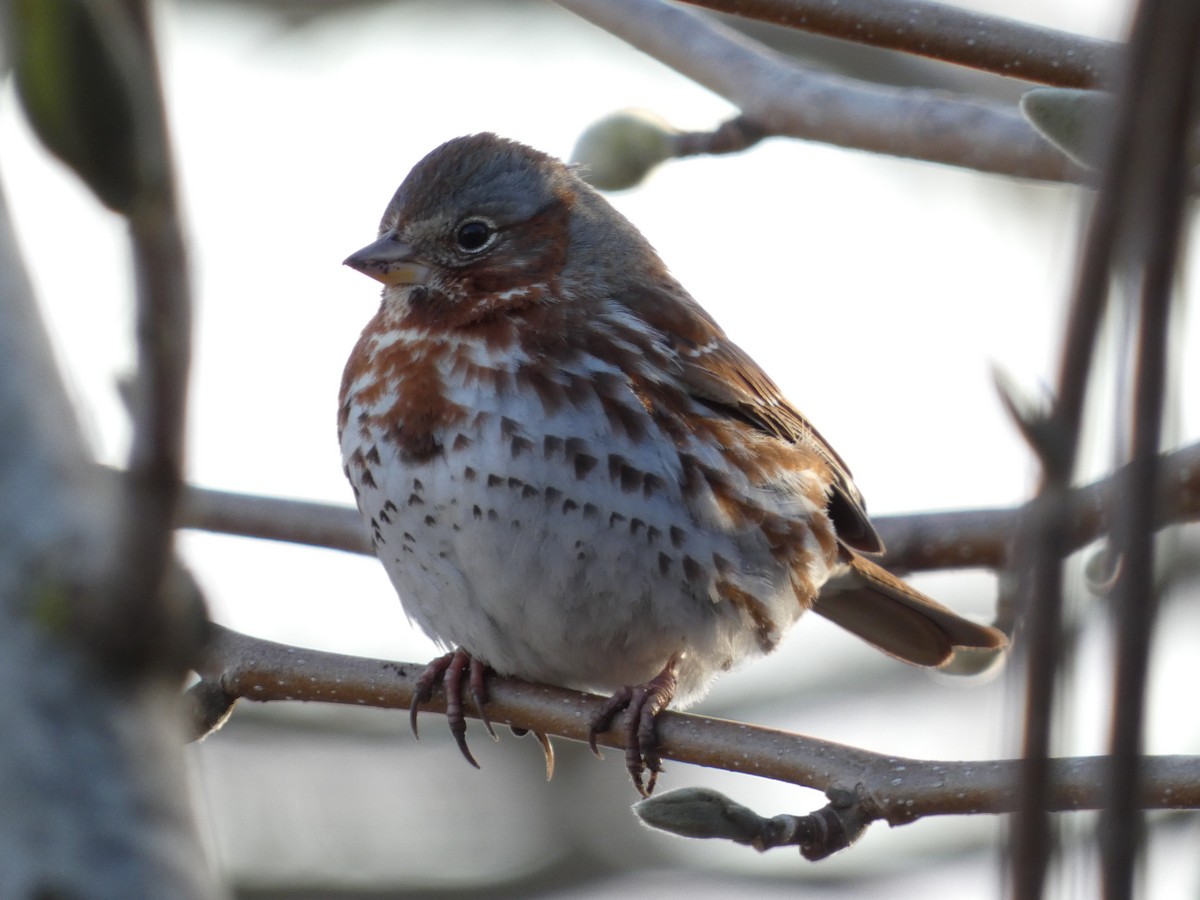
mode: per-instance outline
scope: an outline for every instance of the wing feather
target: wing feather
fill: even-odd
[[[879,553],[884,549],[882,541],[868,518],[864,500],[854,483],[848,466],[805,416],[787,400],[772,379],[739,347],[719,333],[702,347],[682,351],[681,377],[691,396],[709,408],[744,422],[761,431],[813,451],[826,463],[834,476],[827,509],[840,542],[860,552]]]
[[[818,596],[815,611],[892,655],[919,665],[942,666],[953,657],[956,646],[998,651],[1007,645],[1006,637],[996,629],[968,621],[858,554],[882,552],[883,543],[867,517],[865,503],[853,480],[848,466],[803,414],[787,400],[772,379],[680,288],[678,294],[642,297],[637,312],[662,334],[677,363],[677,378],[689,395],[714,413],[741,422],[761,432],[817,454],[834,476],[826,506],[840,545],[839,561],[842,571]]]

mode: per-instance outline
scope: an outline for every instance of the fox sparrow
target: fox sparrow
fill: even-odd
[[[564,164],[548,155],[489,133],[451,139],[417,164],[387,206],[376,241],[350,256],[345,264],[383,283],[382,302],[348,359],[341,388],[338,425],[345,468],[374,545],[409,615],[425,632],[454,650],[427,668],[411,713],[444,680],[452,729],[467,759],[462,694],[468,691],[483,714],[486,670],[530,680],[615,693],[592,727],[593,742],[625,707],[631,708],[624,736],[629,769],[640,792],[651,791],[659,767],[653,719],[668,702],[681,707],[700,698],[715,675],[772,650],[805,609],[812,609],[896,657],[927,667],[945,664],[958,646],[999,649],[1006,641],[997,630],[966,621],[861,556],[883,549],[845,464],[762,371],[672,277],[642,234]]]

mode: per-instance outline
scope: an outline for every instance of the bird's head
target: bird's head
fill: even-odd
[[[345,264],[385,284],[385,304],[391,297],[408,307],[444,315],[462,322],[543,301],[550,296],[565,263],[569,247],[570,220],[579,195],[577,177],[559,160],[523,145],[487,133],[453,139],[434,150],[415,166],[393,197],[384,214],[376,241],[346,258]]]

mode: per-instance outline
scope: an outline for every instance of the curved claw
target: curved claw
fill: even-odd
[[[444,688],[446,695],[446,715],[450,730],[455,742],[465,759],[475,768],[481,768],[469,750],[466,740],[466,723],[463,708],[463,675],[464,669],[474,670],[475,660],[468,654],[460,649],[452,653],[444,674]]]
[[[547,782],[553,779],[555,761],[555,756],[552,744],[547,734],[535,731],[533,734],[538,741],[544,754],[546,765]],[[530,729],[525,728],[514,725],[509,726],[512,733],[518,737],[522,737],[530,733]]]
[[[674,676],[672,671],[671,676],[670,692],[665,695],[647,684],[647,695],[636,718],[636,756],[640,756],[639,762],[643,763],[649,774],[644,791],[637,774],[632,774],[635,785],[644,797],[649,797],[655,788],[658,774],[662,771],[661,758],[658,753],[658,741],[656,729],[656,717],[669,702],[674,689]],[[635,728],[632,720],[629,727],[630,733]],[[627,767],[629,754],[627,749]]]
[[[415,738],[419,740],[418,718],[419,706],[431,700],[434,687],[444,679],[447,670],[451,664],[455,654],[448,653],[429,663],[418,680],[409,711],[410,726]]]
[[[410,727],[415,739],[419,741],[420,739],[418,724],[418,709],[420,705],[424,701],[419,693],[414,693],[412,701],[410,705],[409,714]]]
[[[426,668],[418,680],[409,711],[410,724],[414,734],[419,740],[418,721],[419,706],[431,700],[435,686],[443,684],[446,695],[446,716],[451,733],[462,755],[474,768],[481,768],[470,751],[466,739],[466,724],[463,705],[464,669],[467,673],[466,686],[470,693],[473,704],[487,731],[494,739],[498,738],[484,710],[487,700],[486,677],[489,670],[487,664],[473,657],[464,650],[458,649],[434,660]]]
[[[619,713],[629,707],[634,697],[634,689],[629,686],[624,686],[612,694],[590,723],[588,743],[591,750],[596,757],[600,759],[604,758],[597,745],[597,739],[598,735],[610,729],[614,720]]]
[[[458,720],[450,722],[450,731],[461,753],[468,763],[477,769],[481,768],[473,756],[468,746],[466,739],[466,725],[464,719],[460,718]]]
[[[634,687],[623,687],[612,695],[594,719],[589,730],[589,744],[596,755],[600,756],[595,743],[598,734],[609,729],[617,715],[627,708],[630,712],[627,723],[622,727],[625,749],[626,767],[635,786],[641,796],[648,798],[655,788],[658,774],[662,771],[656,728],[656,717],[669,703],[675,692],[677,659],[674,655],[659,674],[644,684]],[[648,770],[649,778],[644,777]]]
[[[551,781],[554,773],[555,763],[555,756],[553,746],[547,734],[540,732],[533,732],[540,744],[544,754],[546,766],[546,781]]]
[[[495,741],[500,740],[485,709],[486,704],[489,698],[486,683],[486,677],[490,668],[480,660],[471,657],[469,672],[469,689],[476,712],[487,732]]]

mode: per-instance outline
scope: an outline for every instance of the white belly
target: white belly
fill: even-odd
[[[550,413],[525,394],[464,390],[455,399],[472,412],[439,436],[440,451],[424,459],[405,458],[385,429],[348,426],[342,434],[343,452],[362,514],[373,534],[377,551],[411,619],[442,644],[462,647],[500,673],[553,684],[605,691],[652,679],[673,655],[681,657],[676,706],[697,698],[718,672],[767,651],[803,610],[784,565],[773,558],[757,532],[732,534],[697,520],[684,500],[679,449],[663,434],[636,441],[611,425],[596,399]],[[769,646],[747,612],[721,600],[716,589],[719,561],[735,561],[737,584],[750,591],[772,620]],[[365,408],[356,405],[351,391],[349,422],[355,423]]]

